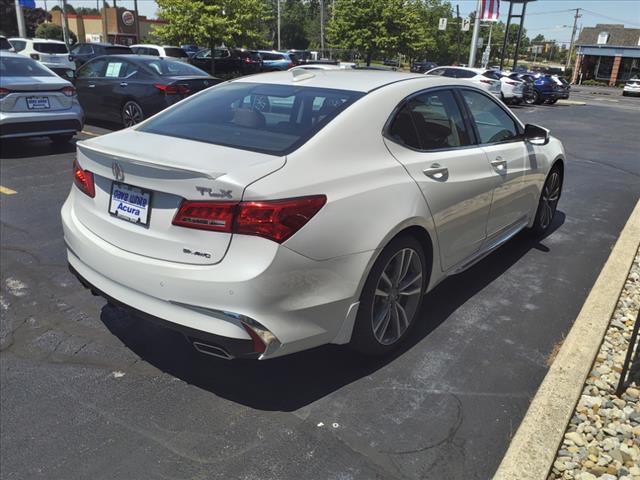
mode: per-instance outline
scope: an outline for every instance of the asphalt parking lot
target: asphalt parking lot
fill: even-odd
[[[523,233],[465,273],[444,282],[428,295],[412,342],[394,357],[375,361],[358,357],[345,348],[330,346],[266,362],[229,362],[197,354],[179,335],[106,305],[104,300],[89,295],[68,272],[58,212],[70,188],[74,146],[55,147],[46,140],[3,142],[0,160],[1,282],[0,367],[1,479],[336,479],[484,479],[491,478],[547,369],[548,355],[569,329],[640,194],[640,98],[593,94],[582,88],[571,99],[585,104],[513,108],[523,121],[543,125],[563,141],[567,152],[565,187],[551,233],[539,243]],[[109,132],[105,128],[87,125],[80,139]]]

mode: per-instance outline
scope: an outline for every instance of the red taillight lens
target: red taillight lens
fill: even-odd
[[[287,67],[288,68],[292,68],[296,65],[292,62],[290,62]]]
[[[326,203],[326,196],[316,196],[274,201],[254,202],[242,202],[236,219],[234,232],[241,234],[255,235],[264,237],[280,243],[288,239],[307,223]]]
[[[30,53],[30,57],[35,60],[40,60],[40,55],[36,53],[32,53],[31,55]]]
[[[183,85],[173,85],[157,84],[153,84],[156,88],[162,91],[167,95],[178,94],[185,94],[189,93],[189,89]]]
[[[493,81],[492,80],[480,79],[481,84],[482,83],[489,84],[493,84]]]
[[[199,202],[183,201],[171,224],[185,227],[232,233],[234,215],[238,204],[234,202]]]
[[[75,159],[74,164],[74,184],[84,193],[93,199],[95,196],[95,187],[94,183],[93,174],[90,172],[82,169]]]
[[[517,86],[519,83],[520,82],[510,81],[506,81],[506,83],[513,86]]]
[[[71,86],[66,86],[61,89],[61,92],[66,96],[71,97],[76,95],[76,91],[75,87]]]
[[[10,91],[9,89],[0,87],[0,98],[2,98],[6,95],[10,93]]]
[[[287,240],[305,225],[326,203],[326,196],[319,195],[284,200],[234,203],[228,202],[201,202],[183,201],[172,223],[179,226],[231,233],[260,236],[281,243]]]

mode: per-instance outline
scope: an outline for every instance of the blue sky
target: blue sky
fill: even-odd
[[[622,23],[629,27],[640,28],[640,0],[535,0],[527,6],[527,13],[524,25],[531,37],[541,33],[546,38],[568,43],[571,36],[571,29],[576,8],[581,8],[582,17],[578,21],[578,26],[593,26],[597,23]],[[157,7],[155,0],[138,0],[139,14],[154,18]],[[453,5],[459,4],[461,15],[466,16],[476,8],[476,0],[451,0]],[[96,7],[96,0],[67,0],[70,4],[77,6]],[[501,17],[505,22],[509,6],[508,1],[502,0],[501,5]],[[129,8],[133,8],[133,0],[117,0],[117,4]],[[46,0],[49,10],[54,4],[59,4],[60,0]],[[45,0],[36,0],[39,7],[44,7]],[[514,5],[514,12],[519,12],[519,5]]]

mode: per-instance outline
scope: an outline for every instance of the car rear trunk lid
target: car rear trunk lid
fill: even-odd
[[[174,262],[203,265],[222,262],[233,234],[193,229],[172,225],[173,218],[183,200],[239,202],[247,185],[282,167],[286,158],[128,129],[104,137],[78,143],[78,162],[83,169],[93,173],[96,193],[94,198],[78,193],[74,207],[79,221],[100,238],[126,251],[153,258]],[[111,213],[112,191],[115,185],[128,187],[150,195],[150,210],[147,225],[132,223]]]

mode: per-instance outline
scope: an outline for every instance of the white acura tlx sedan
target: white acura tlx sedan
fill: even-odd
[[[448,276],[463,271],[526,227],[539,236],[550,228],[562,188],[565,155],[561,143],[541,127],[522,124],[497,98],[463,80],[427,75],[365,70],[294,71],[244,77],[204,90],[133,127],[78,143],[72,190],[61,211],[70,269],[91,292],[182,332],[199,352],[226,358],[272,358],[329,343],[348,344],[367,354],[385,354],[399,345],[419,320],[423,295]]]

